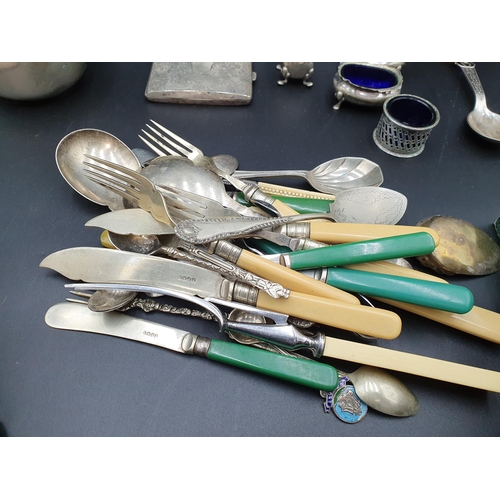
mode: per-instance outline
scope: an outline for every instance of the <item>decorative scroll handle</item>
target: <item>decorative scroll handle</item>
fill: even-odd
[[[484,91],[476,70],[474,63],[466,62],[459,62],[454,63],[461,68],[465,75],[467,79],[475,94],[477,104],[486,105],[486,99]]]

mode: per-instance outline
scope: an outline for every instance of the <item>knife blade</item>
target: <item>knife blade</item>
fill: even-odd
[[[175,234],[174,228],[162,222],[158,221],[143,209],[137,208],[128,209],[112,211],[98,216],[88,221],[84,226],[91,227],[96,227],[103,228],[117,234],[129,234],[154,235]]]
[[[47,312],[45,318],[46,324],[53,328],[102,334],[150,344],[184,354],[192,354],[206,357],[211,360],[220,362],[320,390],[333,391],[338,383],[338,372],[334,367],[311,360],[290,357],[279,354],[225,341],[207,338],[176,328],[133,317],[117,312],[99,313],[90,311],[86,305],[73,303],[62,303],[52,306]]]
[[[70,279],[88,282],[146,285],[175,290],[205,298],[211,297],[237,301],[334,327],[374,337],[388,339],[396,338],[401,332],[402,325],[400,317],[391,311],[343,302],[313,295],[292,291],[288,298],[272,298],[268,294],[248,285],[226,279],[216,272],[186,263],[147,255],[101,248],[85,247],[77,247],[62,250],[49,255],[41,262],[39,266],[52,269]]]

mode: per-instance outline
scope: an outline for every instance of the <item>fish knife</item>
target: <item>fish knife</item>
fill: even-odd
[[[39,266],[52,269],[70,279],[88,282],[146,285],[175,290],[204,298],[211,297],[245,303],[273,311],[282,313],[330,326],[374,337],[388,339],[396,338],[401,332],[402,325],[400,317],[394,312],[292,291],[288,298],[274,298],[252,286],[226,279],[216,272],[187,263],[166,259],[159,257],[101,248],[87,247],[77,247],[62,250],[49,255],[41,262]]]
[[[46,312],[45,321],[52,328],[102,334],[142,342],[185,354],[195,354],[209,359],[281,379],[316,389],[328,391],[333,391],[338,383],[338,372],[333,366],[312,360],[291,357],[238,344],[204,337],[176,328],[137,318],[118,312],[101,313],[90,311],[86,305],[74,303],[61,303],[53,306]]]

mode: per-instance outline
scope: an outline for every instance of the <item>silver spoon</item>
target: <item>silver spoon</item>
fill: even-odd
[[[84,166],[83,162],[87,160],[84,155],[89,154],[114,162],[139,173],[142,167],[134,153],[121,141],[113,135],[99,129],[81,129],[70,133],[61,140],[56,148],[55,157],[57,166],[62,176],[71,187],[85,198],[100,205],[108,206],[112,210],[119,210],[125,208],[123,198],[87,178],[84,174]]]
[[[467,119],[468,124],[476,133],[493,142],[500,142],[500,115],[493,112],[488,109],[486,101],[486,97],[482,86],[476,71],[474,63],[466,62],[457,62],[456,64],[461,68],[474,92],[475,96],[475,105],[473,110],[468,114]]]
[[[352,383],[359,398],[372,408],[386,414],[399,417],[408,417],[416,414],[419,409],[419,403],[412,391],[394,376],[384,370],[369,366],[362,366],[352,373],[344,373]],[[266,323],[265,317],[250,312],[233,309],[228,318],[233,321],[255,323]],[[236,334],[232,332],[230,336],[235,340],[241,343],[254,345],[258,347],[260,341],[245,335]],[[344,372],[339,372],[339,376],[343,376]],[[284,354],[290,354],[286,350]],[[265,349],[266,346],[259,346]]]
[[[169,187],[179,189],[213,199],[226,207],[233,209],[242,215],[256,216],[261,214],[251,209],[240,204],[228,195],[221,179],[218,175],[210,171],[196,166],[189,160],[185,158],[173,156],[162,156],[153,159],[143,168],[141,173],[152,182],[160,187]]]
[[[331,194],[335,194],[341,191],[362,186],[380,186],[383,182],[383,176],[381,168],[375,163],[367,159],[355,157],[344,157],[327,161],[309,171],[305,170],[280,170],[258,171],[250,171],[236,170],[232,175],[237,178],[250,179],[248,178],[291,177],[297,177],[306,179],[311,186],[320,192]]]

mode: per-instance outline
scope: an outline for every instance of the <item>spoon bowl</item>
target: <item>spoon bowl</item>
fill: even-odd
[[[109,312],[117,310],[128,304],[136,297],[138,293],[134,291],[119,289],[112,290],[98,290],[94,292],[87,302],[88,307],[91,311],[98,312]]]
[[[386,371],[372,366],[362,366],[354,372],[347,375],[353,384],[360,399],[372,408],[383,413],[398,417],[406,417],[415,415],[419,410],[419,403],[412,391],[398,379]]]
[[[500,115],[489,110],[487,106],[485,94],[477,73],[474,63],[456,63],[462,70],[475,94],[475,105],[472,111],[468,114],[467,119],[468,124],[476,133],[493,142],[500,142]]]
[[[174,188],[189,192],[212,199],[224,206],[230,208],[243,215],[255,216],[256,212],[247,207],[241,205],[227,194],[223,183],[219,176],[213,172],[194,165],[192,161],[185,158],[173,156],[160,156],[149,161],[148,165],[143,168],[141,173],[147,178],[159,187]]]
[[[335,220],[340,223],[382,224],[389,225],[395,225],[403,216],[407,207],[407,197],[396,191],[380,187],[359,187],[357,188],[348,190],[337,193],[331,211]]]
[[[118,210],[126,208],[122,197],[99,185],[85,176],[83,161],[88,161],[84,154],[89,154],[121,165],[137,172],[142,168],[136,156],[122,141],[107,132],[96,129],[81,129],[70,133],[61,140],[56,148],[55,157],[57,166],[61,174],[66,181],[74,190],[87,199],[100,205],[107,206],[112,210]]]

